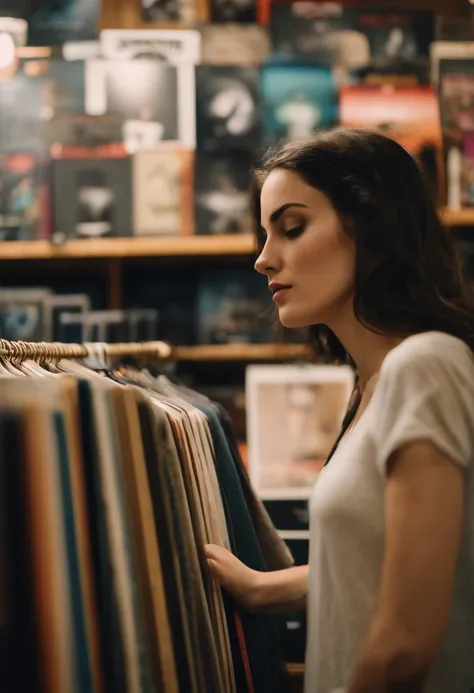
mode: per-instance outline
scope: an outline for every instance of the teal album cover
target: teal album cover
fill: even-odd
[[[316,130],[328,128],[336,124],[338,119],[338,109],[337,88],[331,69],[308,65],[290,65],[284,66],[270,65],[262,69],[261,80],[262,114],[265,143],[269,145],[283,138],[290,140],[305,140]]]

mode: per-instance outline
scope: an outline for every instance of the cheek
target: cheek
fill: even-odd
[[[321,322],[330,317],[330,313],[334,310],[345,305],[353,293],[355,269],[355,252],[353,246],[344,238],[342,243],[338,238],[332,238],[323,243],[301,244],[300,248],[294,250],[293,263],[297,291],[295,295],[296,301],[291,307],[289,303],[287,319],[296,320],[295,326],[302,326]]]
[[[322,286],[337,286],[346,287],[353,284],[355,269],[355,251],[350,241],[346,237],[340,238],[339,234],[333,234],[329,237],[317,243],[302,244],[299,248],[295,249],[294,262],[297,280],[303,280],[307,286],[314,282],[314,288],[321,290]]]

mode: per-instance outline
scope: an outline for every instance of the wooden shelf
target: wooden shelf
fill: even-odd
[[[0,243],[0,260],[38,260],[104,258],[163,257],[222,256],[235,256],[250,255],[255,252],[255,242],[252,234],[237,235],[165,237],[82,240],[72,240],[60,245],[55,245],[47,241],[5,242]]]
[[[181,361],[198,361],[202,362],[209,361],[221,362],[226,361],[282,361],[303,358],[309,354],[306,345],[294,344],[230,344],[228,345],[212,345],[181,347],[175,347],[172,352],[172,358]]]
[[[50,260],[73,259],[117,259],[155,257],[201,257],[252,256],[256,251],[255,239],[251,233],[235,235],[196,235],[177,237],[172,236],[140,238],[136,237],[87,240],[72,240],[60,245],[54,245],[48,241],[0,242],[0,261],[9,260]],[[474,208],[466,208],[457,211],[445,209],[442,213],[445,223],[451,227],[474,226]]]
[[[452,227],[474,226],[474,208],[465,208],[460,210],[453,210],[445,209],[442,214],[444,222],[447,226]]]
[[[287,663],[286,666],[287,673],[291,676],[298,677],[303,677],[304,675],[305,667],[303,663]]]

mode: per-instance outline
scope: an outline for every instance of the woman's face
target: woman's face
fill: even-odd
[[[255,265],[256,270],[267,277],[274,300],[278,307],[281,324],[289,328],[299,328],[321,323],[329,325],[343,312],[352,306],[355,266],[355,244],[344,231],[340,220],[330,201],[323,193],[309,185],[297,174],[283,169],[275,169],[266,178],[261,193],[261,227],[266,243]]]

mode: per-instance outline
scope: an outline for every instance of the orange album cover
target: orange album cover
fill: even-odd
[[[392,137],[409,151],[415,154],[428,143],[441,147],[442,135],[438,100],[432,87],[398,87],[391,85],[382,86],[353,86],[343,87],[340,92],[340,123],[346,127],[368,127],[380,130]]]
[[[394,139],[417,159],[425,172],[436,196],[444,189],[444,167],[442,151],[442,133],[439,104],[435,91],[430,87],[401,87],[390,85],[381,86],[352,86],[342,87],[340,93],[340,124],[344,127],[355,127],[375,129]]]

